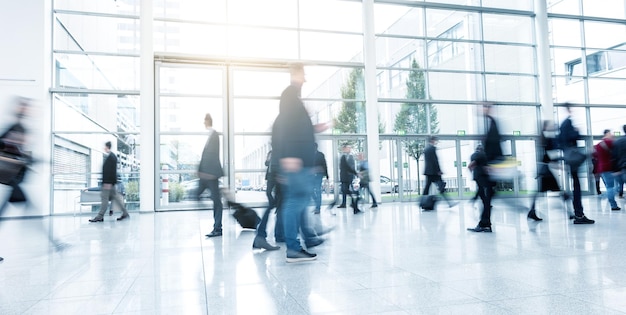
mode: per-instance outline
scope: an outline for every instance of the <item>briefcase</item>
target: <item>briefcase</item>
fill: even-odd
[[[3,154],[0,154],[0,183],[3,184],[8,185],[14,182],[20,173],[26,165],[25,161],[15,157]]]

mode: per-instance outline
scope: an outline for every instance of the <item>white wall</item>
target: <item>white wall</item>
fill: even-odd
[[[0,29],[2,41],[2,49],[0,49],[0,130],[2,134],[11,122],[13,105],[12,100],[17,96],[32,98],[35,104],[27,124],[29,132],[29,141],[28,148],[38,160],[45,162],[35,164],[32,171],[23,184],[25,191],[34,205],[25,210],[20,206],[10,206],[2,217],[46,215],[50,213],[50,140],[50,100],[48,90],[50,86],[51,33],[50,29],[50,0],[24,0],[20,1],[0,0]],[[0,202],[6,201],[8,191],[6,186],[0,184]]]

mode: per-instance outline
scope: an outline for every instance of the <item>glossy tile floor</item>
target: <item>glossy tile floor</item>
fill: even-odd
[[[242,230],[231,216],[224,215],[224,237],[212,239],[203,236],[211,230],[212,215],[210,211],[134,214],[129,221],[116,222],[113,217],[106,217],[104,223],[87,223],[88,217],[57,217],[42,219],[7,220],[0,222],[0,253],[5,259],[0,265],[0,314],[532,314],[626,314],[626,211],[611,211],[606,200],[595,196],[583,198],[587,216],[598,221],[593,225],[573,225],[567,218],[561,202],[557,197],[541,198],[538,209],[545,221],[537,223],[526,220],[526,211],[518,206],[528,204],[528,200],[496,199],[493,212],[494,234],[466,232],[476,224],[479,211],[466,200],[451,208],[440,202],[436,211],[421,212],[414,203],[388,203],[358,216],[339,208],[335,217],[324,211],[320,218],[326,226],[335,226],[324,244],[311,250],[319,255],[317,261],[286,264],[284,248],[273,252],[254,252],[251,248],[254,232]],[[67,245],[56,247],[47,240],[48,231]]]

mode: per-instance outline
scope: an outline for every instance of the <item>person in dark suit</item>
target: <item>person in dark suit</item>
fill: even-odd
[[[484,209],[491,209],[491,199],[490,199],[492,188],[490,179],[486,169],[488,161],[482,145],[479,145],[471,156],[471,161],[468,167],[473,174],[473,178],[478,186],[477,190],[477,194],[480,198],[483,204],[483,210],[481,216],[481,220],[476,227],[467,230],[477,232],[486,232],[491,233],[492,231],[489,218],[490,212]]]
[[[424,175],[426,175],[426,183],[422,195],[425,196],[429,195],[429,191],[432,183],[435,183],[438,188],[439,192],[448,203],[449,207],[455,206],[445,194],[445,184],[442,179],[441,175],[443,174],[441,170],[436,151],[437,150],[436,145],[439,139],[435,136],[429,136],[429,143],[424,151],[424,160],[425,164]]]
[[[569,149],[577,149],[577,140],[581,138],[579,132],[573,125],[571,117],[571,108],[570,104],[564,104],[568,113],[568,116],[560,125],[558,138],[560,147],[565,152]],[[572,200],[574,211],[574,224],[595,224],[594,220],[589,219],[584,215],[584,211],[581,200],[581,189],[578,171],[579,165],[570,165],[569,169],[573,182],[574,189],[573,190],[573,196]]]
[[[205,189],[209,189],[211,198],[213,202],[213,211],[214,223],[213,230],[205,237],[217,237],[222,235],[222,217],[223,207],[221,199],[221,192],[219,186],[219,178],[223,176],[223,171],[219,157],[219,136],[212,126],[212,117],[208,112],[205,116],[204,123],[209,135],[204,147],[199,165],[198,172],[199,181],[198,188],[196,192],[196,198],[200,201],[200,196]]]
[[[346,208],[347,195],[350,195],[351,201],[351,205],[354,214],[359,214],[363,212],[358,209],[358,200],[357,196],[354,196],[353,191],[352,183],[355,178],[358,174],[355,168],[355,162],[353,157],[351,154],[351,146],[348,144],[344,144],[342,147],[342,151],[343,153],[340,159],[340,177],[342,197],[342,202],[338,208]]]
[[[363,193],[366,189],[372,200],[372,204],[371,208],[378,208],[378,203],[376,200],[375,196],[371,190],[369,185],[370,181],[369,166],[368,162],[365,158],[364,153],[359,153],[357,157],[359,161],[358,171],[360,182],[359,180],[360,189]],[[366,194],[362,197],[365,198]]]
[[[303,65],[295,64],[290,67],[291,84],[281,93],[279,105],[279,114],[274,122],[272,129],[272,164],[278,166],[282,200],[284,236],[287,249],[286,254],[286,261],[290,263],[304,261],[315,260],[318,255],[306,251],[310,248],[320,244],[320,242],[311,243],[304,239],[307,250],[303,249],[298,237],[302,222],[302,218],[311,199],[313,180],[313,169],[315,165],[315,138],[314,133],[323,131],[332,126],[330,122],[314,126],[301,98],[301,88],[305,81],[305,75]]]
[[[88,221],[93,222],[102,222],[104,221],[103,217],[106,212],[110,200],[117,205],[122,211],[122,215],[117,219],[118,221],[128,219],[129,215],[124,204],[122,197],[117,191],[115,186],[118,182],[117,171],[117,157],[111,150],[112,143],[109,141],[105,143],[104,150],[107,156],[103,164],[102,173],[101,202],[100,212],[93,218]]]
[[[487,121],[488,127],[483,143],[483,148],[484,152],[475,152],[473,161],[475,161],[474,176],[479,188],[480,197],[483,202],[483,209],[481,214],[481,218],[478,224],[475,228],[468,228],[467,230],[475,232],[492,232],[490,217],[491,209],[491,204],[495,191],[494,192],[495,183],[489,177],[487,170],[488,164],[494,161],[501,160],[503,156],[501,145],[501,136],[496,122],[491,113],[493,104],[487,103],[483,105],[483,115]]]

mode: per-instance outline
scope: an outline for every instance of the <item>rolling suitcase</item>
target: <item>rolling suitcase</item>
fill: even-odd
[[[260,218],[254,210],[239,203],[233,202],[229,202],[229,206],[235,209],[233,216],[238,222],[242,228],[251,229],[256,229],[256,228],[260,221]]]
[[[425,195],[420,198],[419,205],[423,210],[434,210],[436,201],[437,201],[437,197],[433,195]]]

